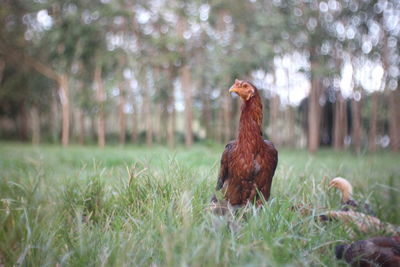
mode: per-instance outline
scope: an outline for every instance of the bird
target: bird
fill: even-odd
[[[342,197],[341,201],[344,206],[338,211],[328,211],[318,216],[320,221],[342,221],[347,227],[352,226],[350,232],[355,229],[363,233],[380,232],[384,232],[390,234],[400,234],[400,227],[386,222],[382,222],[375,214],[367,203],[362,208],[352,197],[353,188],[349,181],[341,177],[336,177],[329,182],[329,187],[334,187],[339,189],[342,193]]]
[[[262,105],[262,101],[257,88],[251,82],[236,79],[234,83],[229,89],[229,93],[236,93],[242,100],[241,112],[239,124],[239,128],[236,140],[231,141],[226,145],[221,158],[220,168],[217,183],[216,190],[222,190],[224,197],[229,203],[233,207],[246,205],[248,203],[254,203],[258,206],[262,205],[262,199],[260,195],[267,201],[270,196],[272,181],[278,162],[278,152],[271,141],[264,140],[262,136],[262,122],[263,118]]]
[[[211,199],[210,204],[206,207],[206,211],[214,215],[212,219],[212,224],[215,229],[219,229],[225,226],[232,232],[238,232],[241,228],[240,220],[245,217],[243,211],[242,216],[236,216],[240,208],[243,208],[239,206],[232,207],[226,199],[219,200],[214,193]]]
[[[389,237],[374,237],[364,240],[357,241],[351,244],[343,244],[335,246],[335,255],[337,259],[342,259],[352,266],[357,266],[366,267],[373,266],[392,267],[396,267],[400,266],[400,236],[393,236]]]
[[[400,234],[400,227],[386,222],[382,222],[381,220],[374,216],[367,215],[363,213],[350,210],[351,211],[328,211],[322,214],[318,217],[320,221],[338,221],[343,222],[344,225],[348,227],[351,226],[350,230],[355,229],[365,234],[376,232],[384,232],[388,234],[396,235]]]
[[[220,216],[224,216],[228,214],[232,211],[235,211],[232,209],[230,209],[229,204],[226,200],[219,200],[216,196],[215,194],[214,194],[211,199],[210,204],[206,207],[206,211],[208,211],[212,213],[213,214]]]
[[[368,203],[364,203],[364,205],[360,206],[358,202],[352,198],[353,190],[353,188],[349,181],[344,178],[340,177],[337,177],[332,179],[329,183],[329,187],[332,188],[336,188],[340,190],[342,194],[342,200],[341,198],[342,205],[343,205],[341,210],[343,211],[347,211],[351,210],[359,212],[362,212],[368,215],[376,216],[375,212],[372,209]]]

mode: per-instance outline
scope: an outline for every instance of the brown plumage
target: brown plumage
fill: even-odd
[[[368,267],[373,266],[392,267],[396,267],[400,266],[400,236],[395,236],[391,237],[376,237],[365,240],[358,241],[351,244],[343,245],[339,245],[335,247],[335,252],[337,259],[343,259],[352,266]]]
[[[274,173],[277,165],[278,157],[277,151],[271,142],[262,138],[262,121],[263,117],[262,108],[262,102],[256,87],[250,83],[245,81],[236,80],[234,84],[229,91],[237,93],[243,101],[239,125],[239,132],[236,140],[228,143],[222,155],[219,175],[216,190],[223,189],[225,199],[232,205],[244,205],[249,202],[257,201],[258,206],[262,203],[259,197],[259,191],[267,201],[269,199],[271,186]]]

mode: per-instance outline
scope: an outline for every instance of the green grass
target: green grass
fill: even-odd
[[[224,219],[217,218],[205,211],[215,186],[220,156],[224,147],[195,147],[189,151],[182,148],[172,151],[162,147],[111,147],[103,150],[93,147],[72,147],[65,149],[55,146],[34,147],[20,144],[0,143],[0,265],[45,266],[143,266],[278,266],[282,265],[307,266],[345,266],[335,260],[333,251],[335,244],[372,236],[358,233],[353,237],[349,236],[345,228],[338,223],[322,224],[315,221],[313,215],[305,216],[290,210],[290,205],[302,203],[313,205],[317,214],[321,209],[339,209],[340,196],[336,191],[327,189],[328,179],[340,175],[350,180],[355,188],[355,197],[368,199],[377,212],[378,217],[391,223],[400,224],[400,215],[398,211],[400,184],[400,156],[387,152],[371,155],[356,156],[350,153],[340,153],[324,150],[311,157],[305,151],[281,150],[270,201],[261,209],[251,209],[245,216],[236,218],[241,227],[237,232],[230,231]]]

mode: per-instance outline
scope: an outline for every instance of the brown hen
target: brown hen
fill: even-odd
[[[234,85],[230,88],[229,92],[233,92],[239,95],[243,101],[239,125],[239,132],[236,140],[229,142],[226,146],[222,155],[219,175],[216,190],[223,189],[224,197],[232,205],[244,205],[250,202],[256,201],[258,206],[262,203],[258,193],[262,194],[265,200],[269,200],[272,181],[278,161],[278,153],[271,141],[262,139],[262,125],[263,115],[261,98],[256,87],[248,81],[235,80]]]
[[[377,266],[396,267],[400,266],[400,236],[394,236],[392,237],[375,237],[364,240],[358,241],[351,244],[345,245],[340,245],[336,246],[335,253],[337,259],[342,259],[352,266],[368,267]]]

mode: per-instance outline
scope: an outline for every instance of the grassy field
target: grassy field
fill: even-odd
[[[330,151],[322,151],[311,157],[304,151],[280,150],[278,168],[274,179],[271,199],[263,208],[250,210],[245,217],[237,217],[237,223],[242,227],[236,232],[230,231],[225,221],[205,211],[215,187],[220,157],[223,147],[195,147],[189,151],[182,148],[172,151],[162,147],[111,147],[103,150],[93,147],[72,147],[65,149],[55,146],[34,147],[20,144],[0,143],[0,265],[11,266],[187,266],[345,266],[334,259],[334,246],[339,243],[367,237],[359,232],[352,238],[340,223],[334,222],[327,224],[316,222],[313,215],[305,216],[290,210],[291,205],[302,203],[316,207],[315,214],[327,209],[338,209],[340,205],[340,194],[327,188],[330,177],[341,176],[348,178],[355,188],[355,197],[368,199],[380,219],[400,225],[399,201],[400,197],[400,156],[384,152],[373,155],[356,156],[350,153],[337,153]]]

